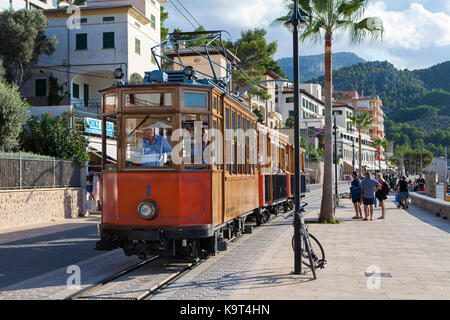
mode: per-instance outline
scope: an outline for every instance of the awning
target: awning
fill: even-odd
[[[116,141],[108,141],[106,146],[106,150],[107,156],[111,158],[112,159],[117,160],[117,148]],[[102,157],[102,145],[101,141],[90,139],[89,146],[88,146],[91,151],[97,155],[97,156]]]

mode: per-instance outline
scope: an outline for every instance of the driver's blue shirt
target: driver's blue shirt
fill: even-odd
[[[155,138],[151,144],[148,140],[144,138],[142,142],[137,146],[136,153],[141,155],[142,160],[140,165],[144,166],[159,167],[164,165],[164,156],[163,158],[164,153],[168,153],[172,152],[172,148],[167,139],[159,135],[155,135]]]

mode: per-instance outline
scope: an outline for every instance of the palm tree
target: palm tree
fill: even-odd
[[[406,173],[405,162],[405,157],[407,153],[411,151],[411,150],[410,146],[405,144],[406,145],[397,145],[394,150],[394,156],[393,158],[397,166],[399,166],[401,169],[401,173],[404,174]]]
[[[386,150],[389,146],[389,141],[385,139],[376,137],[378,138],[376,138],[373,139],[372,146],[378,150],[378,151],[379,169],[381,173],[381,160],[382,150],[380,149]]]
[[[358,146],[359,150],[358,155],[359,155],[358,159],[359,167],[359,176],[361,176],[362,170],[362,145],[361,132],[367,130],[372,124],[373,123],[372,118],[369,113],[362,113],[354,115],[349,115],[348,118],[351,122],[352,126],[356,128],[358,132]]]
[[[332,68],[332,47],[333,33],[339,30],[348,31],[352,43],[360,43],[362,40],[370,37],[374,40],[382,37],[383,31],[382,21],[378,18],[367,18],[360,20],[364,12],[368,5],[369,0],[299,0],[299,6],[302,16],[308,21],[309,26],[301,36],[302,43],[306,38],[317,44],[324,36],[325,44],[325,86],[324,90],[325,102],[324,170],[323,193],[319,221],[327,221],[334,222],[335,218],[333,212],[333,195],[332,154]],[[292,0],[285,0],[286,6],[289,12],[286,15],[275,20],[272,24],[274,27],[280,25],[289,19],[294,8],[294,4]]]

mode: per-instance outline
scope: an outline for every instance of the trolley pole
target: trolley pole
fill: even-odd
[[[302,18],[298,8],[298,1],[294,0],[294,10],[292,16],[285,24],[288,29],[293,32],[293,63],[294,71],[293,69],[294,79],[294,124],[295,168],[295,202],[294,225],[294,240],[295,244],[294,247],[295,251],[294,258],[294,274],[302,274],[301,265],[301,237],[300,233],[301,221],[300,216],[301,200],[300,196],[301,192],[300,179],[301,168],[300,157],[300,119],[299,96],[299,50],[298,46],[299,38],[299,31],[303,32],[307,25],[306,21]]]

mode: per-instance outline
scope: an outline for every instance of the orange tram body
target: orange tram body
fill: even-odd
[[[99,227],[100,240],[96,245],[96,250],[112,250],[121,247],[127,255],[137,255],[142,258],[155,254],[198,258],[226,249],[227,240],[244,233],[251,233],[252,228],[249,223],[258,225],[268,220],[270,215],[293,208],[294,184],[294,147],[289,142],[288,137],[258,123],[257,118],[241,101],[210,81],[197,81],[187,78],[183,71],[171,71],[164,73],[156,71],[146,74],[143,84],[119,84],[102,90],[102,132],[103,154],[109,156],[106,131],[107,121],[116,124],[117,158],[103,157],[102,184],[102,221]],[[302,173],[300,189],[305,192],[305,179]],[[304,172],[303,150],[301,156],[301,167]]]

